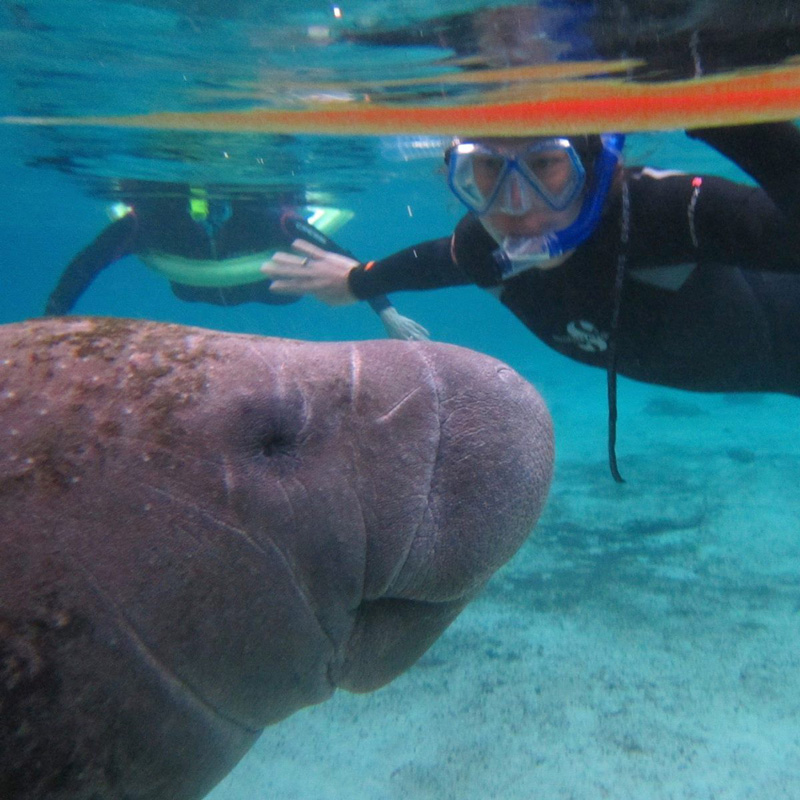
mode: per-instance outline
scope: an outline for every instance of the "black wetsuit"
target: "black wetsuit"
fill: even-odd
[[[499,290],[502,301],[536,336],[558,352],[583,363],[613,370],[641,381],[697,391],[769,391],[800,394],[800,131],[790,123],[698,131],[690,135],[703,139],[746,169],[764,188],[747,186],[716,177],[659,172],[645,168],[626,168],[614,186],[598,228],[561,266],[547,270],[531,269],[503,282],[491,253],[498,247],[473,214],[462,219],[452,236],[419,244],[372,264],[355,268],[348,279],[356,298],[408,289],[427,289],[471,283]],[[629,196],[629,214],[623,214],[624,183]]]
[[[295,239],[305,238],[326,249],[349,255],[346,251],[291,210],[271,206],[260,200],[242,199],[209,202],[210,213],[203,219],[196,220],[191,215],[187,192],[186,196],[151,196],[129,201],[131,211],[111,224],[68,264],[47,301],[45,314],[67,314],[100,272],[118,260],[129,255],[143,256],[160,254],[179,257],[198,264],[220,261],[241,256],[266,254],[278,249],[288,250]],[[283,305],[297,301],[299,296],[276,294],[270,291],[271,280],[265,280],[230,286],[200,286],[169,281],[173,292],[181,300],[228,306],[249,302]],[[386,298],[372,298],[369,303],[377,313],[390,305]]]

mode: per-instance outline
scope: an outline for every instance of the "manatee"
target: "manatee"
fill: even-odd
[[[232,334],[145,321],[95,318],[53,318],[0,326],[0,798],[186,800],[203,797],[240,759],[264,728],[342,688],[354,692],[374,691],[411,666],[529,535],[543,506],[551,478],[553,447],[550,416],[535,389],[505,364],[466,349],[440,344],[402,342],[314,343]]]

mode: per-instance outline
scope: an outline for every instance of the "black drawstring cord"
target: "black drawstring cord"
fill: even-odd
[[[617,405],[616,399],[617,373],[617,343],[618,325],[624,279],[625,275],[630,227],[630,202],[628,182],[624,178],[622,186],[622,206],[620,248],[618,253],[617,266],[613,294],[613,303],[611,325],[609,339],[607,367],[608,421],[608,446],[610,471],[615,481],[619,483],[625,482],[618,470],[615,447],[616,443]]]

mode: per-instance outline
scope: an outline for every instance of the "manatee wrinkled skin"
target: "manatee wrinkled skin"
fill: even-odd
[[[510,368],[488,357],[454,346],[406,342],[312,343],[238,335],[142,321],[64,318],[0,326],[0,798],[179,800],[202,797],[234,766],[266,726],[330,696],[337,686],[356,692],[377,689],[407,668],[426,650],[497,569],[517,550],[535,524],[550,483],[553,455],[551,420],[537,392]]]

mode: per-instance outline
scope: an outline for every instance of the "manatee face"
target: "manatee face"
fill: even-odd
[[[71,318],[34,321],[0,328],[0,798],[124,798],[176,800],[202,797],[244,754],[264,726],[330,696],[336,687],[365,692],[389,681],[415,661],[528,535],[543,505],[553,468],[550,418],[533,388],[500,362],[453,346],[406,342],[308,343],[235,335],[147,322]]]

